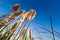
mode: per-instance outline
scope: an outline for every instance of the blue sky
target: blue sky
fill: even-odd
[[[60,0],[0,0],[0,15],[2,15],[8,13],[9,11],[11,11],[11,6],[17,3],[21,5],[21,10],[29,11],[30,9],[35,9],[36,10],[36,17],[33,19],[32,24],[31,24],[32,26],[36,26],[35,24],[33,24],[33,23],[39,22],[44,24],[50,26],[50,19],[49,19],[49,14],[51,14],[52,15],[52,21],[53,21],[54,30],[55,30],[60,33],[59,29],[60,30]],[[38,25],[37,26],[38,26]]]

